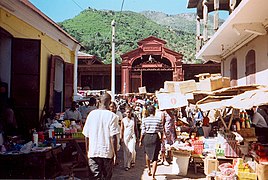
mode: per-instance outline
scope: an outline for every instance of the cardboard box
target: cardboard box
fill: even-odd
[[[139,87],[138,89],[140,94],[146,94],[147,93],[146,88],[144,85],[143,87]]]
[[[164,87],[165,91],[170,92],[175,92],[179,93],[184,94],[198,90],[197,89],[195,80],[189,80],[187,81],[165,81],[164,83]]]
[[[256,173],[244,172],[238,172],[237,177],[238,175],[239,180],[257,180],[257,174]]]
[[[181,107],[189,105],[188,104],[188,100],[187,102],[186,96],[183,95],[179,93],[156,93],[156,96],[158,100],[159,104],[159,109],[161,110],[168,109],[177,108]]]
[[[267,164],[259,163],[256,162],[256,173],[258,177],[258,180],[266,180],[268,176],[268,162]]]
[[[219,161],[217,159],[213,159],[205,158],[204,163],[204,173],[207,175],[213,172],[214,171],[218,171]]]
[[[223,88],[231,87],[230,86],[230,78],[228,77],[222,77],[222,82]]]
[[[198,85],[198,90],[205,91],[213,91],[219,89],[220,89],[224,86],[223,85],[222,77],[212,77],[207,79],[201,80],[200,81]]]
[[[211,74],[210,76],[210,73],[202,73],[194,76],[199,78],[199,81],[202,80],[209,78],[210,78]]]

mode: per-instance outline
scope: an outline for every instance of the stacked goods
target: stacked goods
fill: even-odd
[[[240,150],[238,144],[237,146],[237,141],[235,139],[235,135],[232,133],[226,133],[225,136],[225,140],[226,138],[224,153],[226,157],[240,157]]]
[[[207,152],[211,153],[212,154],[214,153],[218,142],[216,138],[211,139],[209,138],[205,139],[204,140],[204,151]]]
[[[220,156],[221,157],[225,156],[225,150],[222,148],[216,148],[215,152],[216,150],[216,156]]]
[[[243,159],[239,158],[235,161],[234,162],[234,167],[236,171],[237,177],[238,175],[239,180],[256,180],[257,178],[257,174],[255,172],[255,163],[253,162],[249,162],[245,163],[244,164]]]
[[[208,175],[214,171],[217,171],[218,170],[219,162],[217,159],[209,158],[211,157],[206,157],[204,160],[204,172],[207,176]]]
[[[240,150],[237,144],[237,141],[235,140],[227,140],[227,141],[225,145],[225,150],[224,150],[226,158],[227,157],[240,157]]]
[[[165,81],[164,83],[164,87],[165,91],[170,92],[174,92],[182,94],[185,94],[191,92],[196,91],[196,84],[194,80],[189,80],[187,81]]]
[[[202,80],[206,79],[211,77],[211,74],[209,73],[202,73],[194,76],[199,78],[199,81]]]
[[[234,180],[236,178],[236,174],[235,170],[234,170],[232,165],[229,163],[224,163],[220,165],[219,168],[221,173],[220,178],[226,180]]]
[[[177,141],[171,145],[171,149],[173,153],[173,155],[182,156],[190,156],[192,153],[194,149],[193,150],[193,146],[192,148],[189,143],[184,143]]]
[[[215,90],[220,89],[223,87],[222,77],[220,76],[216,77],[212,77],[202,80],[201,79],[197,86],[197,90],[204,91],[210,91],[210,92]]]
[[[203,141],[201,140],[194,140],[192,143],[192,145],[194,148],[193,154],[197,154],[201,155],[203,152],[204,146],[203,145]]]
[[[222,82],[223,88],[231,87],[230,86],[230,78],[228,77],[224,77],[222,78]]]
[[[230,86],[230,78],[228,77],[222,77],[221,74],[215,74],[203,73],[205,74],[200,74],[195,76],[199,78],[199,82],[197,84],[196,82],[197,90],[204,91],[211,91],[209,92],[223,88],[231,87]]]
[[[256,163],[256,172],[258,179],[259,180],[266,180],[268,176],[268,163]]]

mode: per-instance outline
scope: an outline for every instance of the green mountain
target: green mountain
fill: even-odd
[[[142,11],[141,14],[155,22],[159,24],[170,28],[179,30],[194,34],[196,33],[196,14],[192,13],[185,13],[173,15],[169,15],[161,12],[151,11]]]
[[[98,56],[104,60],[104,63],[111,63],[111,22],[114,18],[116,22],[116,59],[117,63],[121,62],[120,54],[121,55],[137,48],[137,42],[147,37],[152,36],[165,40],[167,43],[167,47],[174,51],[182,53],[184,56],[183,62],[194,63],[199,62],[195,58],[195,14],[189,14],[167,15],[163,13],[149,11],[138,13],[127,11],[118,12],[101,10],[103,11],[98,11],[94,9],[88,8],[72,19],[69,19],[59,23],[61,27],[78,40],[84,47],[84,52]]]

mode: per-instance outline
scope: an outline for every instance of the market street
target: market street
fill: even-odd
[[[145,156],[141,147],[136,147],[137,155],[136,163],[135,167],[130,169],[129,171],[125,171],[123,165],[123,154],[122,147],[120,150],[118,155],[119,157],[119,163],[114,170],[112,180],[119,180],[123,179],[128,180],[139,180],[137,179],[146,180],[150,180],[153,178],[147,175],[147,169],[145,165]],[[199,170],[197,174],[194,173],[194,168],[190,166],[188,170],[188,173],[186,177],[180,176],[175,175],[177,174],[172,173],[172,164],[169,166],[160,165],[157,167],[156,178],[158,180],[164,180],[165,178],[169,180],[182,179],[186,180],[195,179],[201,179],[205,180],[206,178],[204,174],[203,173],[203,168]]]

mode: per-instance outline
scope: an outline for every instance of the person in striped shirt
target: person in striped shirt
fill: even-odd
[[[157,164],[159,152],[161,148],[161,143],[163,139],[163,125],[161,119],[161,118],[155,116],[155,107],[151,105],[151,106],[148,107],[149,116],[143,119],[141,126],[141,134],[139,147],[143,146],[146,156],[146,163],[148,167],[148,175],[155,179],[155,175],[157,168]],[[150,162],[152,162],[152,172],[151,169]]]

